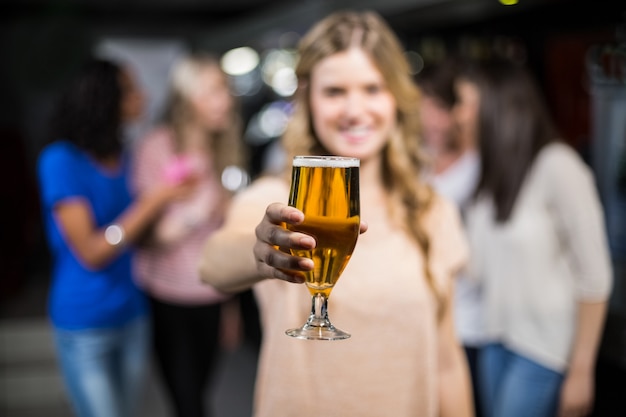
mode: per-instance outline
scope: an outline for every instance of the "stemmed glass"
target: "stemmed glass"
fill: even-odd
[[[311,258],[314,262],[314,269],[306,274],[305,283],[312,297],[311,313],[306,323],[300,328],[287,330],[286,334],[295,338],[321,340],[336,340],[349,338],[350,334],[338,329],[331,324],[328,315],[328,299],[333,288],[347,264],[355,247],[359,235],[360,221],[359,172],[360,161],[356,158],[329,156],[295,156],[293,160],[289,205],[297,208],[305,214],[304,222],[296,226],[288,224],[287,229],[312,235],[316,239],[317,245],[313,250],[291,250],[293,255]]]

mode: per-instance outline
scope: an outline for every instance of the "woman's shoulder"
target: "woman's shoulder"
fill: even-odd
[[[433,191],[431,202],[426,214],[426,219],[435,224],[448,221],[452,218],[455,219],[459,217],[459,210],[457,206],[453,201],[441,194],[435,191]]]
[[[143,135],[139,137],[137,141],[136,146],[140,148],[151,148],[155,147],[162,148],[168,148],[172,146],[173,142],[173,132],[167,126],[163,125],[158,125],[148,131]]]
[[[282,176],[266,175],[256,179],[246,188],[238,193],[236,197],[239,200],[254,200],[259,199],[275,201],[282,201],[287,202],[289,190],[289,185]]]
[[[173,139],[173,134],[170,129],[163,125],[160,125],[153,128],[143,135],[139,137],[132,148],[132,158],[136,164],[143,166],[159,166],[167,161],[174,152]]]
[[[467,262],[469,255],[469,251],[463,227],[459,210],[455,203],[441,195],[434,193],[432,198],[431,205],[425,217],[425,226],[430,239],[431,254],[433,265],[443,268],[446,272],[442,277],[448,277],[453,275],[461,269]]]
[[[561,142],[555,142],[547,145],[542,148],[537,156],[534,170],[536,175],[541,178],[540,183],[557,186],[584,178],[591,178],[592,174],[591,169],[576,150],[568,144]]]
[[[231,219],[235,219],[236,227],[248,227],[257,223],[261,218],[268,205],[272,203],[279,202],[288,203],[289,186],[283,179],[274,177],[262,177],[256,179],[246,188],[236,193],[231,204],[228,217]]]
[[[566,143],[558,141],[546,145],[538,152],[536,163],[538,170],[548,170],[558,172],[558,171],[575,169],[580,170],[587,170],[589,169],[580,155],[574,148]]]
[[[84,153],[80,149],[70,142],[65,140],[60,140],[46,145],[41,151],[38,157],[38,164],[40,169],[52,165],[57,165],[74,164],[74,162],[85,157]]]
[[[66,140],[59,140],[50,143],[44,146],[39,154],[46,157],[55,156],[68,156],[79,152],[79,149],[75,145],[70,142]]]

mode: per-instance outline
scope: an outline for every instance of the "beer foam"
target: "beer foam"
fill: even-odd
[[[333,156],[295,156],[293,159],[293,167],[335,167],[339,168],[360,167],[360,160],[356,158]]]

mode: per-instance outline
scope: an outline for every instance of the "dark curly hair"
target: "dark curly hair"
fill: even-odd
[[[69,84],[61,96],[54,110],[51,121],[49,141],[68,140],[98,159],[119,155],[123,149],[121,109],[122,88],[120,79],[122,70],[118,64],[107,60],[94,58],[85,63],[78,74]]]

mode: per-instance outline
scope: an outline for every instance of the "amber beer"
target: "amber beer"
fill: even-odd
[[[294,157],[293,164],[289,205],[297,208],[305,214],[304,222],[296,226],[288,225],[289,229],[312,235],[318,241],[314,250],[292,250],[292,254],[313,259],[315,268],[306,275],[306,284],[311,294],[323,293],[327,298],[348,262],[354,249],[359,235],[360,219],[359,188],[359,160],[355,158],[330,158],[306,157]]]

